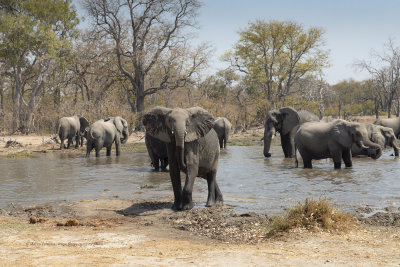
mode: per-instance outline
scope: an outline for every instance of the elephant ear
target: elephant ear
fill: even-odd
[[[117,130],[121,135],[124,127],[122,120],[122,118],[118,116],[117,116],[113,118],[113,122]]]
[[[167,114],[171,112],[172,110],[168,108],[160,107],[155,107],[144,115],[142,121],[146,129],[146,132],[150,135],[164,142],[171,143],[171,139],[168,133],[168,130],[166,124],[166,118]]]
[[[81,117],[79,118],[80,124],[80,132],[83,133],[86,129],[90,125],[88,121],[85,117]]]
[[[202,108],[198,107],[194,107],[192,108],[185,109],[188,111],[189,115],[189,119],[187,127],[187,133],[185,137],[185,142],[191,142],[205,136],[213,127],[214,123],[214,118],[209,112]]]
[[[288,134],[295,126],[299,125],[300,121],[300,118],[296,110],[292,108],[288,107],[284,107],[279,110],[281,114],[282,118],[282,124],[281,133],[284,135]]]

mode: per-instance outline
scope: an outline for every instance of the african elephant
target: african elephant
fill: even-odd
[[[296,146],[301,155],[303,160],[304,168],[312,168],[311,160],[318,159],[332,158],[334,162],[334,169],[341,169],[341,161],[344,161],[346,167],[351,167],[352,165],[351,147],[354,143],[359,147],[365,150],[369,150],[368,155],[373,158],[376,159],[380,157],[382,152],[380,146],[370,141],[368,137],[366,126],[360,123],[344,121],[345,120],[337,120],[330,122],[308,122],[301,125],[294,138]]]
[[[166,144],[158,139],[151,136],[150,134],[146,133],[145,136],[145,142],[149,156],[150,156],[152,167],[153,165],[154,169],[158,171],[160,167],[160,162],[161,164],[161,171],[165,171],[168,164],[168,157]]]
[[[195,107],[184,109],[178,108],[172,109],[161,107],[156,107],[143,116],[143,124],[148,134],[166,143],[168,156],[170,176],[174,193],[174,203],[172,207],[175,210],[188,210],[193,207],[192,198],[192,194],[195,177],[201,177],[207,180],[208,186],[208,196],[206,206],[208,207],[223,202],[223,197],[216,180],[216,176],[220,149],[217,134],[213,128],[214,120],[211,114],[207,111],[199,107]],[[186,180],[182,191],[181,185],[180,170],[186,174]]]
[[[87,148],[86,157],[89,157],[92,150],[94,148],[96,152],[96,157],[100,157],[100,150],[105,146],[107,150],[107,156],[111,156],[111,148],[114,141],[115,143],[116,151],[116,155],[119,156],[120,154],[120,144],[123,144],[127,142],[129,136],[128,125],[126,120],[118,116],[99,120],[92,124],[87,134]]]
[[[397,141],[397,139],[395,136],[392,128],[382,126],[373,124],[368,124],[366,127],[367,129],[369,140],[379,145],[382,149],[387,147],[388,146],[392,147],[394,150],[394,154],[395,156],[399,156],[399,149]],[[360,148],[354,144],[353,143],[352,150],[352,156],[364,155],[368,155],[367,151]]]
[[[84,133],[89,124],[88,120],[83,117],[73,116],[71,117],[63,117],[59,119],[58,124],[58,134],[61,142],[60,146],[60,150],[65,148],[64,141],[66,139],[68,139],[67,149],[68,147],[69,149],[72,142],[75,137],[75,148],[78,148],[80,143],[82,147]]]
[[[214,122],[214,124],[213,128],[216,132],[218,136],[220,148],[226,148],[226,144],[228,141],[229,136],[231,129],[232,126],[230,122],[227,118],[223,117],[217,117]]]
[[[293,158],[295,150],[294,143],[294,136],[296,132],[301,124],[310,121],[319,121],[319,118],[315,115],[309,112],[302,110],[298,112],[294,109],[289,107],[285,107],[278,110],[273,110],[269,111],[266,117],[264,135],[264,151],[263,153],[265,157],[270,157],[272,153],[269,153],[272,139],[276,132],[280,132],[281,143],[285,158]]]
[[[380,118],[375,121],[374,124],[383,126],[387,127],[392,128],[396,137],[396,138],[400,138],[400,117],[395,117],[397,118]]]

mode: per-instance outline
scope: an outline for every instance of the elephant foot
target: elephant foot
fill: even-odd
[[[341,169],[341,162],[334,162],[334,169]]]
[[[352,163],[345,163],[346,168],[351,168],[352,167]]]
[[[264,156],[268,158],[271,157],[271,153],[265,153]]]
[[[190,210],[194,207],[193,202],[188,202],[190,203],[187,203],[182,206],[182,210]]]
[[[180,205],[180,203],[174,202],[174,203],[171,207],[171,208],[173,211],[177,211],[181,210]]]

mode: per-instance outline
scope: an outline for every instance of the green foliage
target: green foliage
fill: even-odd
[[[241,38],[232,51],[226,53],[223,58],[245,75],[245,81],[249,84],[253,84],[248,92],[252,94],[264,95],[270,101],[274,103],[287,96],[290,92],[292,85],[298,81],[301,77],[315,73],[320,72],[323,68],[328,66],[328,52],[320,48],[324,45],[322,38],[324,31],[322,28],[311,27],[307,31],[300,25],[292,22],[272,21],[268,23],[258,19],[255,23],[249,23],[248,28],[239,32]]]

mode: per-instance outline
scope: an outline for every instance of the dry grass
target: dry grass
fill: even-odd
[[[304,204],[298,202],[298,205],[294,206],[284,215],[275,217],[271,225],[268,235],[273,235],[282,232],[287,232],[294,229],[305,229],[315,231],[342,232],[347,232],[357,227],[356,222],[347,214],[332,207],[327,200],[323,199],[315,200],[306,199]]]

